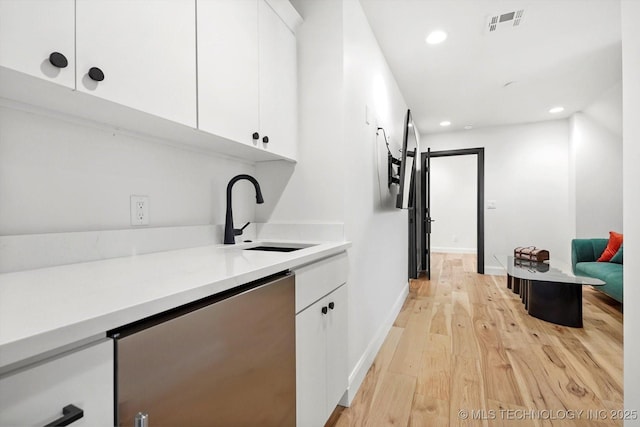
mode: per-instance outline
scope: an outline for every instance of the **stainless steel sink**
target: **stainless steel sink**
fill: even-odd
[[[276,252],[290,252],[302,249],[313,246],[315,246],[311,244],[279,243],[272,243],[268,242],[261,245],[244,249],[245,250],[257,251]]]
[[[277,252],[290,252],[298,250],[303,248],[286,247],[266,246],[256,246],[258,247],[254,247],[245,249],[246,250],[260,251]]]

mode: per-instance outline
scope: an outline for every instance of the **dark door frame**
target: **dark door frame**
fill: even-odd
[[[469,149],[446,150],[440,151],[430,151],[429,158],[442,157],[446,157],[466,155],[477,155],[477,273],[484,274],[484,261],[485,257],[484,250],[484,148],[471,148]],[[426,243],[426,229],[424,229],[421,235],[423,252],[422,257],[422,266],[427,265],[426,258],[427,254]],[[421,217],[423,220],[427,217],[426,206],[426,193],[427,189],[421,189],[422,207]],[[421,153],[421,164],[426,173],[426,167],[427,153]]]

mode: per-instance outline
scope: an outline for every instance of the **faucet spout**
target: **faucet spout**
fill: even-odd
[[[243,230],[249,223],[245,224],[241,229],[235,229],[233,225],[232,200],[232,188],[235,183],[241,180],[248,180],[253,184],[256,192],[256,202],[261,205],[264,201],[259,183],[257,181],[254,177],[246,174],[241,174],[232,178],[227,185],[226,200],[226,216],[225,221],[224,244],[235,244],[235,236],[242,234]]]

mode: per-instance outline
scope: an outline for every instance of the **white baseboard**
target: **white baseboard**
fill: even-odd
[[[506,272],[504,268],[500,267],[490,266],[485,266],[485,273],[486,275],[490,275],[505,276]]]
[[[435,253],[451,253],[472,254],[476,254],[477,252],[477,248],[470,248],[448,247],[433,247],[432,246],[431,251]]]
[[[346,407],[350,406],[366,375],[396,319],[401,310],[409,292],[408,283],[403,289],[383,323],[356,364],[353,370],[349,376],[349,385],[339,404]]]

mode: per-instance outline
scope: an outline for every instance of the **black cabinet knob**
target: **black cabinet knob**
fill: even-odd
[[[268,143],[269,141],[269,140],[268,136],[264,136],[262,140],[264,144],[265,143]]]
[[[91,69],[90,67],[88,74],[91,79],[95,81],[103,81],[104,79],[104,74],[101,69],[100,69],[96,67],[92,67]]]
[[[259,138],[259,134],[258,132],[254,132],[252,136],[252,137],[254,140],[258,140]]]
[[[61,68],[65,68],[68,66],[68,62],[66,57],[61,53],[57,52],[52,52],[49,57],[49,61],[54,67]]]
[[[328,308],[325,306],[324,305],[321,309],[322,314],[327,314],[328,312]]]
[[[329,309],[333,310],[335,306],[334,302],[330,302],[328,305]]]

